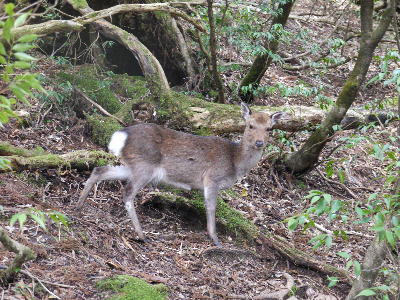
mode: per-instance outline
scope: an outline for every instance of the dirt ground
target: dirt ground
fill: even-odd
[[[96,281],[117,274],[128,274],[142,278],[151,283],[164,283],[168,288],[169,299],[252,299],[262,293],[272,293],[285,288],[288,274],[294,279],[297,299],[318,299],[343,299],[351,287],[343,282],[330,290],[327,286],[327,275],[295,265],[258,241],[253,244],[240,244],[231,236],[219,234],[225,251],[221,253],[213,247],[206,232],[205,217],[198,215],[186,215],[182,212],[158,206],[148,200],[153,190],[149,188],[140,192],[137,198],[139,215],[148,243],[138,242],[121,200],[121,185],[117,182],[100,183],[95,196],[91,195],[82,210],[77,211],[74,206],[89,172],[47,169],[14,173],[0,173],[0,226],[6,228],[12,238],[32,248],[37,255],[36,259],[26,264],[14,283],[0,291],[0,299],[48,299],[58,297],[62,299],[104,299],[106,295],[96,289]],[[250,220],[263,232],[269,232],[280,236],[291,242],[294,248],[310,253],[320,260],[340,268],[344,268],[345,260],[334,254],[341,250],[351,252],[354,258],[361,260],[374,234],[365,226],[331,221],[324,217],[317,219],[318,224],[327,230],[345,230],[353,232],[347,239],[336,238],[331,248],[313,250],[307,241],[319,230],[289,232],[284,219],[306,210],[310,202],[303,197],[311,190],[317,189],[332,194],[335,199],[344,200],[350,212],[358,204],[365,203],[371,193],[382,190],[382,162],[370,157],[371,142],[365,140],[351,148],[341,146],[343,138],[361,133],[350,130],[337,133],[322,154],[322,163],[318,168],[300,177],[274,170],[269,161],[264,161],[247,176],[237,183],[234,188],[240,198],[222,194],[223,199]],[[83,120],[67,119],[54,110],[46,112],[41,103],[34,99],[30,111],[30,126],[22,127],[19,122],[14,121],[0,129],[0,140],[7,141],[16,146],[32,149],[38,146],[51,153],[63,153],[80,149],[102,149],[87,138],[87,125]],[[328,86],[327,94],[336,97],[350,65],[344,65],[325,74],[321,79],[312,70],[299,72],[284,71],[276,66],[271,67],[267,81],[281,82],[290,86],[299,78],[313,85],[319,79]],[[59,227],[49,221],[45,230],[30,219],[20,231],[18,225],[9,226],[11,215],[33,207],[48,212],[57,211],[66,215],[70,222],[68,227]],[[376,85],[362,90],[356,105],[361,105],[370,100],[393,94],[392,88]],[[370,138],[386,142],[396,133],[398,122],[393,122],[385,127],[376,126],[363,133]],[[309,135],[305,132],[285,136],[293,143],[284,145],[276,132],[276,145],[287,151],[298,148]],[[268,105],[313,104],[309,98],[283,100],[276,96],[269,99],[256,99],[260,103]],[[347,175],[343,184],[336,175],[329,179],[325,175],[326,163],[332,159],[338,160],[337,166]],[[0,247],[0,268],[10,264],[15,255]],[[45,60],[40,71],[44,76],[55,67]],[[332,27],[315,23],[316,34]],[[309,11],[309,6],[296,6],[296,15]],[[377,65],[372,65],[370,77],[376,73]],[[32,278],[37,277],[49,291]],[[292,21],[289,26],[295,27],[297,21]]]

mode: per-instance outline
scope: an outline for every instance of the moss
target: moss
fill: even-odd
[[[166,286],[162,284],[152,285],[141,279],[127,275],[120,275],[110,278],[101,280],[96,284],[98,289],[101,291],[110,291],[118,293],[106,299],[119,300],[163,300],[167,299],[167,292],[168,290]]]
[[[225,232],[235,237],[240,242],[251,241],[258,235],[258,231],[255,225],[248,220],[239,212],[225,203],[222,198],[218,197],[217,202],[216,220]],[[183,193],[180,190],[167,187],[167,190],[174,194],[160,193],[159,196],[170,202],[186,206],[188,205],[194,208],[198,214],[205,216],[206,213],[204,199],[201,193],[197,191],[193,191],[189,193],[185,192],[185,196],[178,195]],[[225,190],[226,193],[235,197],[238,197],[237,193],[231,190]]]
[[[0,155],[5,156],[14,155],[26,157],[42,155],[46,153],[45,152],[44,149],[40,147],[36,147],[35,149],[31,150],[20,148],[13,146],[6,142],[0,142]]]
[[[76,68],[72,70],[75,73],[65,72],[61,72],[57,74],[58,79],[65,81],[69,81],[72,85],[77,87],[83,91],[86,95],[101,106],[110,113],[113,114],[117,112],[122,106],[122,104],[116,96],[111,88],[112,82],[100,73],[97,70],[95,66],[90,65],[81,66],[77,71]]]
[[[108,117],[101,116],[96,114],[92,115],[86,115],[87,120],[91,128],[91,137],[94,142],[102,146],[106,146],[109,142],[111,137],[114,132],[120,130],[122,127],[117,121]]]
[[[72,0],[71,2],[74,8],[75,9],[79,10],[80,9],[87,8],[88,6],[88,4],[86,0]]]
[[[146,82],[143,77],[139,76],[132,76],[125,74],[111,74],[110,78],[112,82],[112,88],[114,92],[125,97],[132,98],[138,98],[142,97],[149,91],[146,86]]]
[[[204,136],[209,136],[213,135],[213,132],[208,128],[200,127],[196,129],[195,129],[193,133],[197,135]]]

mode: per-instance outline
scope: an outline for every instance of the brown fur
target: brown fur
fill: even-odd
[[[198,189],[203,191],[206,205],[208,233],[216,245],[220,245],[216,234],[215,221],[216,199],[219,190],[231,187],[238,179],[246,174],[251,168],[255,166],[261,157],[264,146],[268,143],[269,132],[281,114],[275,114],[271,117],[264,113],[252,113],[248,107],[242,104],[242,110],[243,116],[246,121],[246,128],[241,142],[237,143],[215,136],[203,137],[176,131],[153,124],[141,124],[132,126],[122,130],[126,135],[126,140],[121,152],[121,157],[124,165],[116,167],[105,167],[95,168],[87,182],[78,203],[78,207],[82,206],[92,187],[95,183],[102,180],[121,179],[127,180],[124,199],[125,204],[139,238],[144,240],[144,235],[137,217],[133,202],[137,192],[144,186],[151,182],[160,182],[185,189]]]

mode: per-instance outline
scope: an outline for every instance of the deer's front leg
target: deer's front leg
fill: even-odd
[[[206,210],[207,223],[207,227],[208,233],[210,237],[213,241],[216,246],[221,247],[221,244],[218,239],[216,232],[216,211],[217,197],[219,189],[216,185],[209,185],[211,186],[206,186],[204,189],[204,194]]]

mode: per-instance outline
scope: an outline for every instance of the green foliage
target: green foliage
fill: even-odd
[[[7,3],[4,8],[7,14],[7,18],[5,22],[0,22],[1,33],[0,40],[0,56],[1,78],[6,85],[6,89],[10,90],[12,97],[7,97],[0,94],[0,126],[8,122],[11,117],[16,117],[12,106],[19,101],[25,104],[29,104],[28,98],[32,96],[32,90],[44,91],[38,80],[36,75],[24,70],[31,68],[31,62],[36,59],[25,52],[35,47],[33,43],[36,40],[37,36],[33,34],[24,35],[16,39],[13,33],[14,29],[22,26],[25,22],[29,14],[27,13],[22,14],[17,17],[15,16],[13,3]],[[0,163],[1,168],[2,163]]]
[[[255,88],[251,85],[242,87],[242,91],[244,94],[251,93],[257,97],[261,97],[265,95],[269,95],[276,94],[283,98],[298,97],[304,97],[308,98],[315,97],[315,103],[322,109],[326,110],[334,104],[334,100],[332,98],[328,97],[323,94],[324,88],[323,86],[315,87],[310,87],[301,82],[296,85],[290,86],[279,82],[273,85],[267,85],[259,86]]]
[[[27,34],[16,39],[13,33],[13,30],[23,25],[30,14],[26,13],[22,14],[17,17],[15,16],[13,3],[7,3],[4,7],[7,17],[5,21],[0,23],[0,29],[3,29],[0,33],[0,75],[2,80],[5,84],[5,89],[11,91],[11,98],[0,94],[0,126],[8,122],[11,117],[16,117],[13,107],[18,101],[25,104],[29,104],[28,98],[32,96],[32,90],[44,91],[37,78],[37,74],[32,74],[26,71],[31,67],[31,62],[36,59],[25,52],[35,47],[33,43],[36,40],[37,36],[33,34]],[[4,169],[8,167],[8,160],[4,158],[0,158],[0,169]]]
[[[167,300],[167,295],[168,289],[164,284],[151,285],[142,279],[141,279],[127,275],[119,275],[111,278],[101,280],[97,282],[97,288],[102,291],[109,291],[116,292],[117,294],[106,299],[113,300]]]
[[[59,212],[55,211],[46,212],[33,208],[27,210],[13,215],[10,220],[10,226],[13,226],[18,221],[21,232],[24,225],[29,218],[30,218],[43,229],[47,231],[46,222],[50,220],[59,227],[59,229],[63,226],[68,229],[69,223],[68,218],[63,214]]]
[[[400,61],[400,55],[397,50],[393,50],[388,52],[383,56],[379,56],[375,57],[376,60],[381,61],[380,68],[380,72],[375,76],[368,81],[367,86],[374,83],[383,81],[384,85],[394,85],[398,93],[400,93],[400,69],[398,68],[394,69],[391,73],[389,66],[392,65],[397,65]]]
[[[382,165],[382,169],[384,184],[382,191],[370,194],[367,200],[357,204],[354,209],[357,219],[354,223],[368,225],[372,231],[375,231],[380,240],[385,242],[394,249],[400,238],[400,196],[399,192],[400,164],[400,155],[398,147],[399,137],[390,137],[388,142],[375,141],[371,138],[366,136],[354,135],[347,138],[342,138],[343,147],[351,148],[361,142],[368,141],[371,145],[368,151],[371,157]],[[333,199],[331,195],[318,190],[311,190],[305,198],[310,201],[309,208],[305,212],[287,219],[288,227],[291,231],[303,226],[305,230],[311,227],[316,227],[314,217],[328,216],[329,221],[339,217],[341,222],[347,223],[349,219],[348,213],[348,208],[343,201]],[[337,230],[327,234],[320,234],[313,237],[310,241],[315,248],[323,246],[331,246],[333,239],[338,237],[343,238],[347,237],[345,231],[341,230]],[[361,273],[361,266],[360,262],[351,258],[351,254],[344,252],[340,252],[336,254],[346,260],[346,269],[352,268],[354,273],[358,277]],[[388,295],[393,290],[385,285],[380,285],[363,291],[358,295],[382,295],[383,299],[388,299]],[[340,173],[341,168],[337,166],[341,160],[330,159],[325,166],[326,176],[331,177],[338,172],[338,177],[342,181]],[[389,282],[398,280],[398,276],[393,276],[394,270],[386,269],[382,269],[382,273]]]

